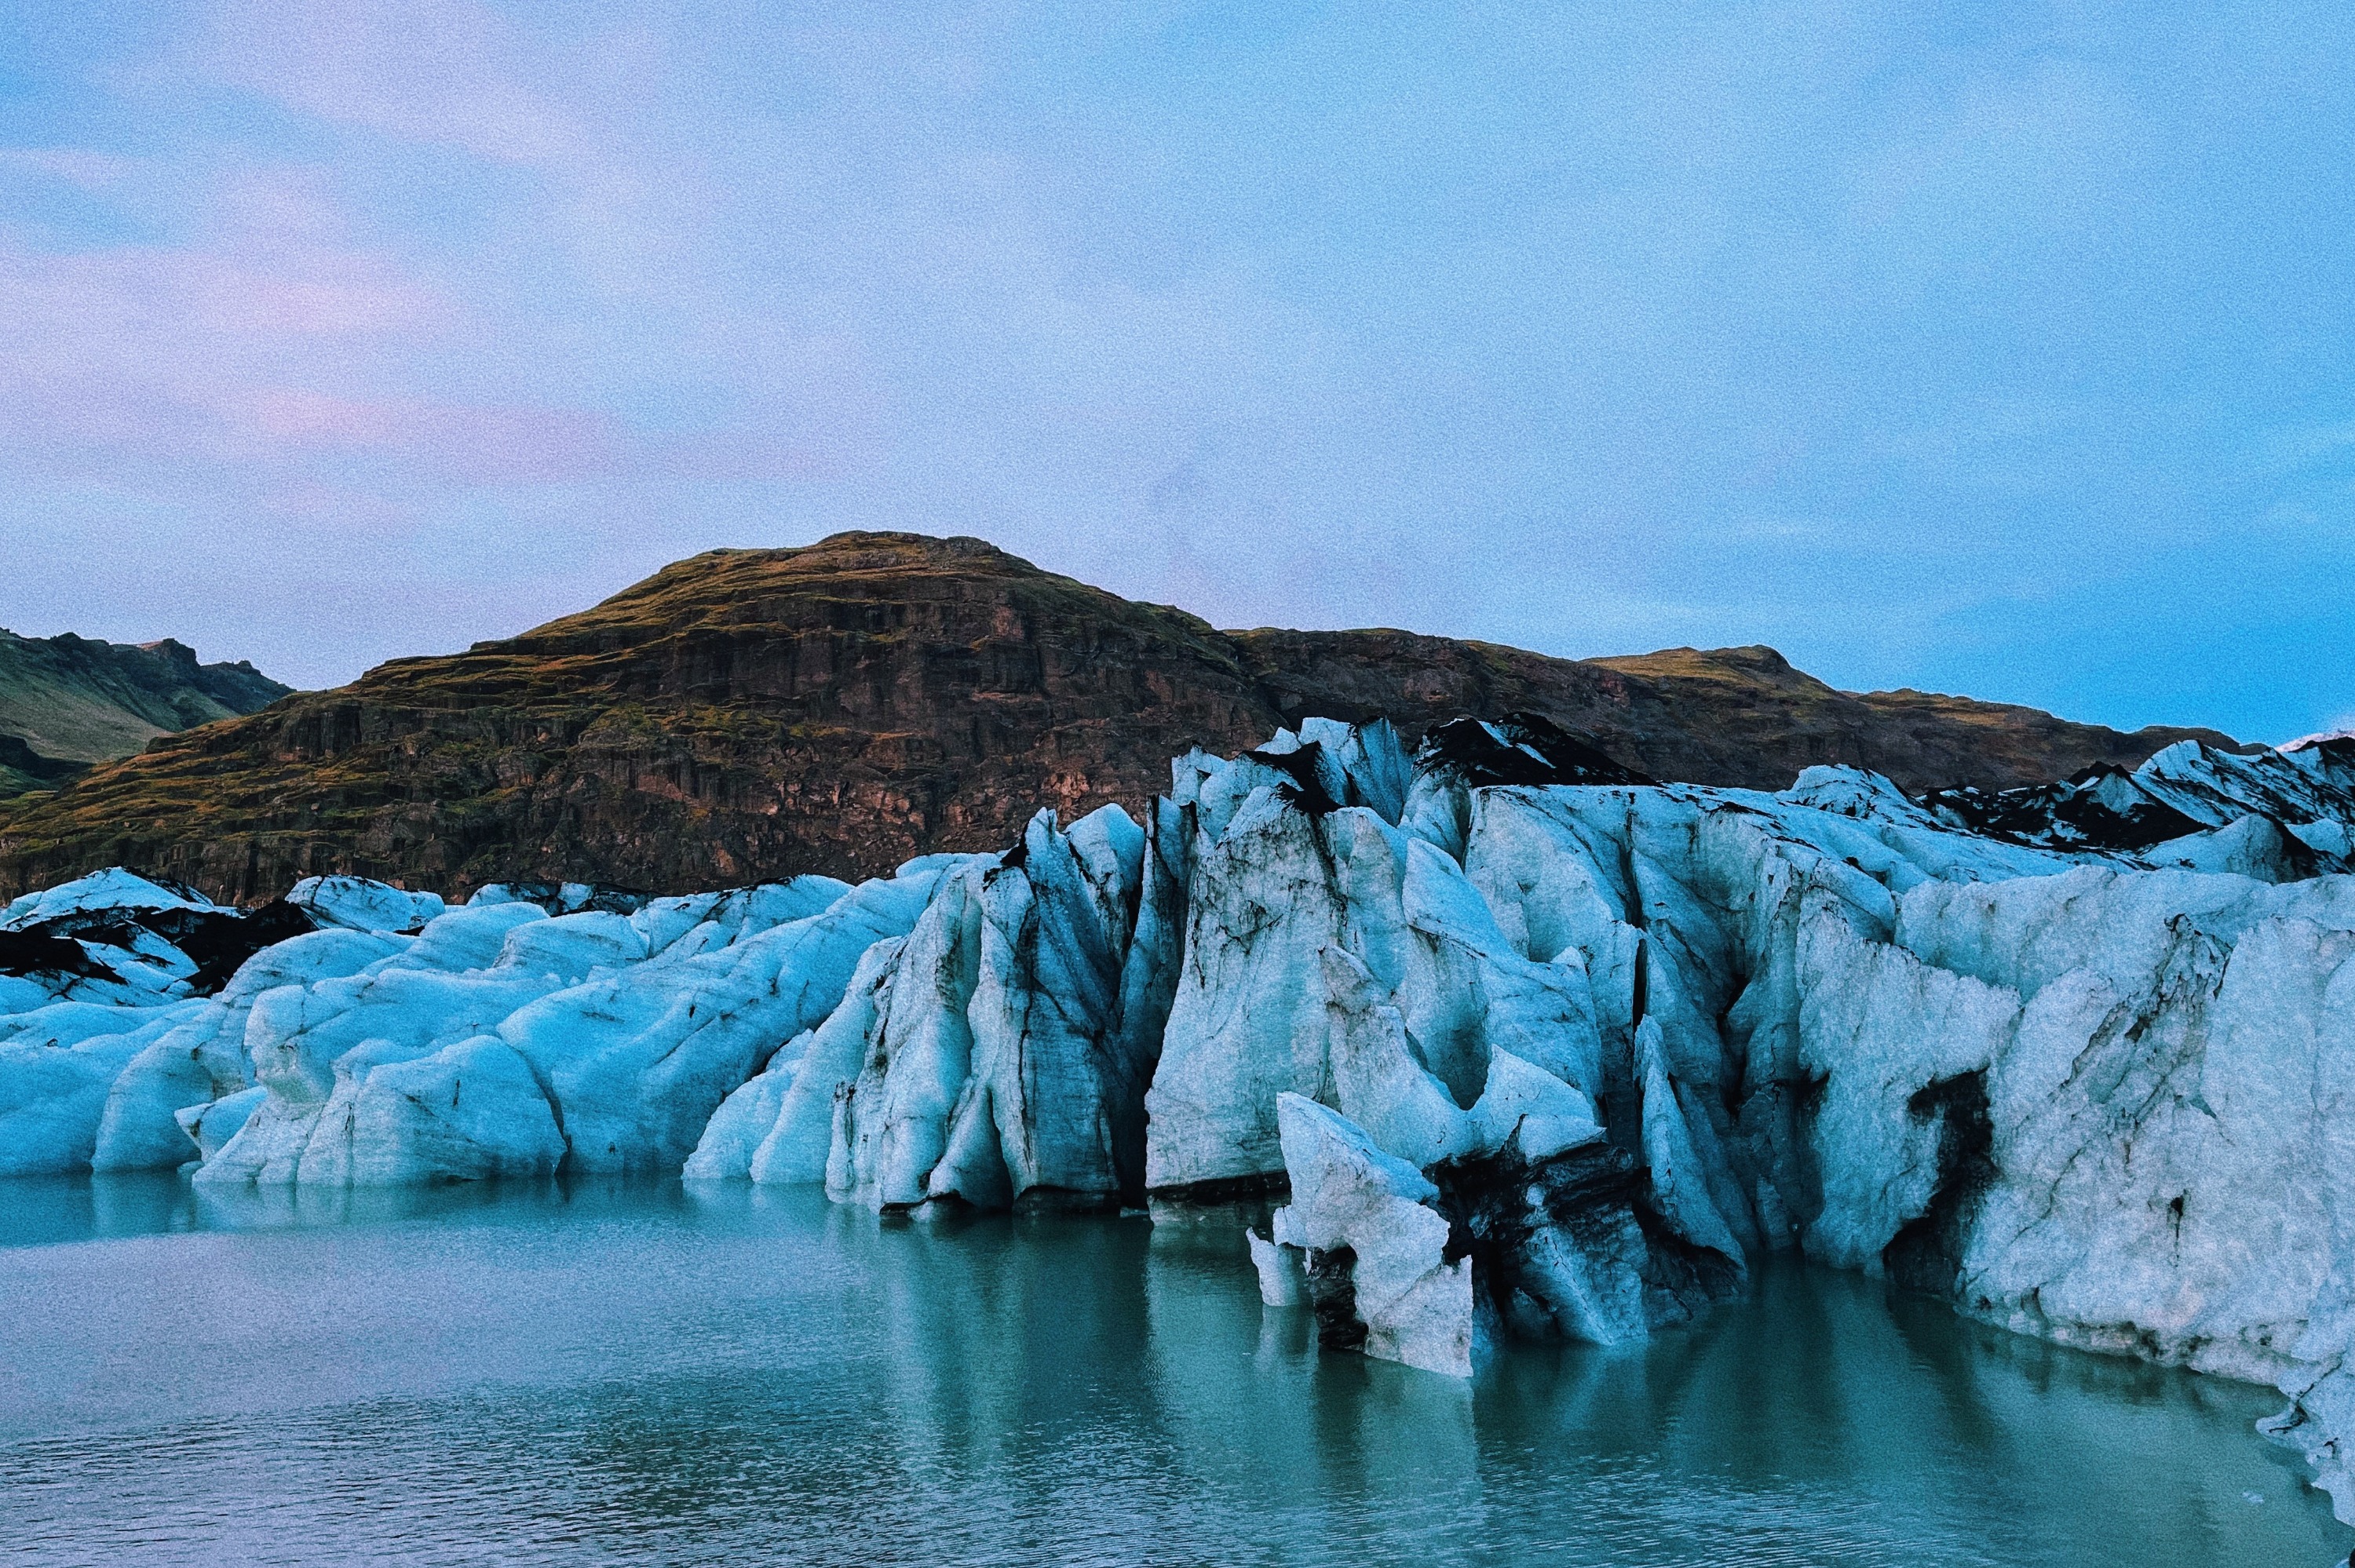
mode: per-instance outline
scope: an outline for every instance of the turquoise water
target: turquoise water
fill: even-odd
[[[174,1180],[0,1183],[0,1560],[35,1563],[1328,1563],[2254,1565],[2324,1568],[2355,1541],[2250,1424],[2280,1403],[2265,1392],[2053,1349],[1976,1327],[1868,1282],[1792,1266],[1702,1325],[1625,1354],[1562,1347],[1518,1349],[1472,1384],[1316,1351],[1302,1314],[1263,1310],[1234,1232],[1080,1218],[890,1224],[806,1192],[655,1184],[440,1192],[305,1205],[203,1203]]]

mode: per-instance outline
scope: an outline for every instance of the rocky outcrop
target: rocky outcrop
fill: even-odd
[[[2115,732],[1966,699],[1836,693],[1762,648],[1588,662],[1395,631],[1224,633],[1178,609],[1135,603],[1042,571],[976,540],[852,533],[803,549],[713,552],[675,565],[588,611],[456,655],[391,662],[346,687],[293,697],[251,717],[170,736],[57,794],[0,810],[0,892],[26,891],[115,863],[172,877],[223,900],[265,900],[309,874],[356,874],[462,893],[491,881],[581,881],[666,893],[811,874],[870,876],[915,853],[991,850],[1011,842],[1041,805],[1071,822],[1112,801],[1139,817],[1163,786],[1167,758],[1197,747],[1228,756],[1310,715],[1391,719],[1408,743],[1459,714],[1497,720],[1522,711],[1633,776],[1774,789],[1813,763],[1874,768],[1909,787],[2029,785],[2101,762],[2130,766],[2186,731]]]

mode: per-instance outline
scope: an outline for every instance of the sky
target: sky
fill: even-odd
[[[847,527],[978,535],[1051,569],[1235,626],[1392,625],[1580,655],[1765,641],[1838,686],[1958,691],[2120,726],[2197,722],[2264,741],[2355,722],[2355,6],[2218,4],[1118,5],[382,0],[0,0],[0,626],[139,641],[168,635],[307,687],[528,628],[707,547],[800,545]]]

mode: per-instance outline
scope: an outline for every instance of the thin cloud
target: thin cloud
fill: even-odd
[[[228,0],[214,14],[208,64],[229,84],[264,94],[321,119],[412,141],[447,144],[485,158],[523,165],[577,159],[589,143],[582,123],[557,101],[518,81],[508,63],[527,47],[511,24],[487,6],[463,0],[309,0],[293,7],[274,0]]]

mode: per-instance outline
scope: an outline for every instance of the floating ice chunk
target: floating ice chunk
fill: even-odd
[[[1306,1097],[1284,1091],[1277,1100],[1280,1136],[1294,1192],[1280,1235],[1307,1252],[1307,1286],[1326,1344],[1449,1375],[1470,1376],[1475,1349],[1471,1262],[1445,1260],[1450,1225],[1432,1206],[1439,1191],[1411,1165],[1381,1151],[1363,1128]]]
[[[1302,1247],[1264,1238],[1254,1231],[1246,1231],[1246,1243],[1259,1277],[1263,1303],[1275,1307],[1299,1307],[1308,1305],[1307,1286]]]

